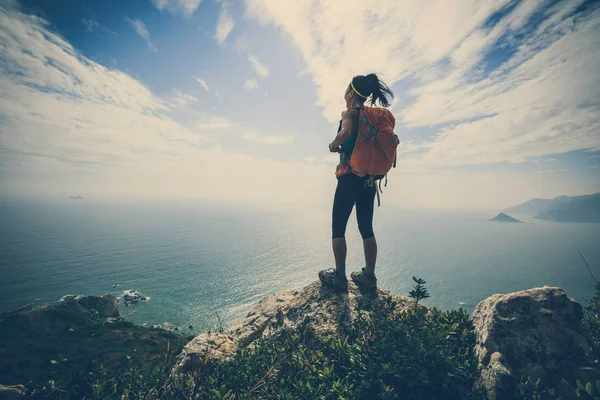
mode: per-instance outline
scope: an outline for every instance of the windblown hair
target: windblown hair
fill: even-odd
[[[378,78],[376,74],[372,73],[365,76],[360,75],[356,76],[352,79],[352,83],[356,89],[362,95],[367,97],[365,98],[359,95],[358,98],[362,101],[366,101],[370,96],[370,104],[374,105],[378,102],[381,107],[389,107],[394,97],[394,95],[386,84]]]

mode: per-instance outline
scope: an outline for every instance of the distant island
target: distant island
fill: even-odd
[[[503,213],[509,213],[519,215],[529,216],[536,219],[560,222],[600,222],[600,192],[595,194],[578,196],[560,196],[553,199],[533,199],[519,205],[504,210]]]
[[[83,197],[79,195],[77,196],[69,196],[70,199],[83,200]]]
[[[508,215],[503,213],[499,213],[497,216],[491,219],[490,220],[490,221],[499,222],[520,223],[523,222],[519,220],[512,217]]]

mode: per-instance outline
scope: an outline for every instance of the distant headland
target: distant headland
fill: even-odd
[[[576,196],[560,196],[553,199],[532,199],[516,206],[511,207],[503,211],[503,213],[531,217],[536,219],[560,222],[600,222],[600,192],[595,194]]]

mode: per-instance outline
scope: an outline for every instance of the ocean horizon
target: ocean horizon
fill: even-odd
[[[70,199],[47,201],[1,199],[0,204],[0,313],[28,304],[40,305],[54,302],[66,295],[101,295],[109,293],[119,296],[126,290],[135,289],[150,300],[134,306],[119,305],[124,318],[140,324],[159,325],[167,323],[182,327],[193,326],[193,332],[214,329],[219,325],[229,326],[242,319],[253,304],[266,296],[281,290],[299,289],[316,280],[318,271],[333,265],[330,243],[330,209],[317,209],[289,212],[272,212],[238,209],[227,206],[218,207],[201,202],[102,202]],[[374,227],[379,245],[377,272],[379,287],[406,296],[411,289],[413,275],[425,279],[431,296],[425,303],[442,309],[463,308],[471,313],[478,302],[495,293],[506,293],[547,285],[560,287],[584,306],[593,293],[594,283],[578,252],[582,252],[596,276],[600,276],[599,223],[559,223],[525,218],[523,225],[487,221],[501,210],[402,210],[385,203],[375,211]],[[362,245],[353,212],[347,229],[348,251],[347,274],[363,266]]]

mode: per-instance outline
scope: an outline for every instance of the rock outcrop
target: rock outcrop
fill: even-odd
[[[171,348],[177,353],[187,341],[184,336],[158,329],[142,327],[123,320],[118,310],[116,297],[110,295],[100,296],[65,296],[57,303],[40,307],[26,306],[0,315],[0,383],[4,385],[26,384],[29,388],[29,382],[33,381],[34,385],[46,382],[50,379],[58,380],[67,380],[77,374],[83,374],[101,364],[108,369],[118,368],[127,364],[140,365],[152,364],[163,359],[167,349],[167,343],[171,341]]]
[[[137,290],[133,289],[129,289],[129,290],[124,291],[122,296],[119,296],[118,301],[122,300],[125,305],[125,306],[136,305],[140,303],[141,302],[145,302],[150,298],[148,298],[144,296]]]
[[[382,302],[393,303],[398,308],[406,308],[413,304],[412,300],[402,296],[395,295],[388,291],[379,289],[375,291],[363,292],[350,281],[347,293],[326,288],[319,282],[315,282],[298,291],[284,291],[265,297],[252,308],[242,322],[226,333],[201,334],[185,346],[173,370],[174,375],[192,371],[207,355],[215,361],[229,359],[234,356],[238,348],[252,345],[258,338],[267,338],[284,329],[301,332],[307,340],[313,333],[338,333],[350,328],[360,312],[365,318],[369,318],[369,311]]]
[[[93,315],[94,319],[111,318],[121,318],[120,313],[117,307],[117,300],[114,295],[107,294],[101,297],[95,296],[65,296],[62,300],[63,303],[72,302],[83,309],[91,312],[95,311],[97,314]]]
[[[477,337],[476,351],[482,374],[477,384],[486,389],[491,400],[505,400],[516,399],[516,391],[517,385],[523,375],[530,376],[534,379],[540,378],[545,382],[555,386],[564,378],[572,382],[577,378],[583,377],[591,371],[583,351],[583,346],[586,340],[581,331],[582,309],[580,304],[568,297],[562,289],[551,287],[543,287],[507,294],[496,294],[479,303],[472,315]]]

